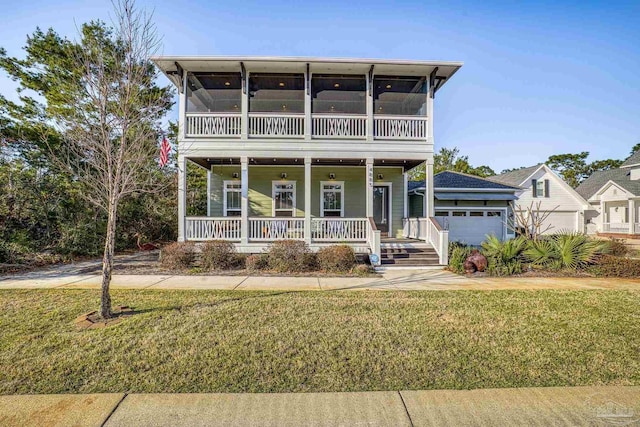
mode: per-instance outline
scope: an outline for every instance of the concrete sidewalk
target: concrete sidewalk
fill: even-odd
[[[597,278],[511,277],[507,278],[487,277],[468,277],[457,275],[439,268],[429,269],[390,269],[372,277],[333,277],[249,276],[245,275],[227,276],[159,275],[113,274],[111,287],[115,289],[164,289],[219,290],[321,290],[474,290],[521,289],[531,290],[546,289],[582,290],[587,289],[640,289],[640,279]],[[100,287],[101,275],[93,273],[81,273],[76,270],[68,271],[39,271],[13,276],[0,277],[0,289],[30,289],[35,288],[96,289]]]
[[[231,394],[128,394],[0,396],[0,425],[7,426],[216,426],[485,426],[547,426],[640,425],[640,387],[570,387],[504,389],[405,391],[337,393]]]

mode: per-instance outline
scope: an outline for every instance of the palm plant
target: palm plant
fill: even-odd
[[[482,244],[483,254],[488,258],[488,272],[493,275],[510,275],[522,272],[522,253],[526,246],[527,240],[523,237],[518,237],[514,239],[504,241],[500,241],[496,236],[490,235]]]
[[[527,247],[523,252],[524,259],[533,265],[557,270],[564,269],[577,270],[595,262],[598,256],[609,253],[610,247],[607,242],[595,240],[581,233],[567,233],[552,236],[544,239],[536,240],[531,240],[527,242]]]

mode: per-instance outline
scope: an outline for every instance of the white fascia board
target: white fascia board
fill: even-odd
[[[553,177],[556,181],[561,186],[577,201],[582,205],[583,209],[589,209],[589,203],[560,177],[559,175],[545,164],[543,164],[532,173],[520,184],[521,187],[528,183],[530,184],[531,177],[538,173],[542,168]],[[531,186],[529,185],[527,188]]]
[[[610,187],[613,186],[622,191],[627,195],[632,197],[636,197],[636,195],[625,189],[618,184],[611,180],[610,180],[604,184],[592,197],[592,198],[598,196],[599,196]],[[597,200],[601,200],[599,199],[594,199],[594,201]]]

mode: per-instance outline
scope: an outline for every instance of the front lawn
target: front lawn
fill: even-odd
[[[0,292],[0,394],[35,393],[144,392],[298,392],[582,385],[640,385],[640,291],[582,291],[260,292],[125,290],[112,291],[114,303],[131,305],[140,312],[117,325],[102,329],[78,330],[72,322],[76,316],[96,308],[100,292],[93,290],[4,290]]]

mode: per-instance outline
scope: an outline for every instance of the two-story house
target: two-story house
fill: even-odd
[[[203,241],[213,239],[234,241],[238,252],[259,253],[271,242],[280,239],[303,239],[315,250],[327,244],[344,243],[351,245],[359,252],[379,254],[385,239],[400,238],[408,216],[407,171],[423,162],[427,164],[424,230],[410,237],[421,237],[439,253],[441,263],[446,262],[447,235],[433,218],[433,128],[435,95],[463,64],[457,62],[271,57],[207,57],[161,56],[152,59],[179,90],[178,178],[179,182],[178,229],[179,240]],[[192,162],[207,170],[208,178],[208,216],[186,217],[186,162]]]

